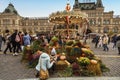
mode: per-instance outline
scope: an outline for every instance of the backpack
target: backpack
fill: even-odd
[[[15,41],[18,42],[20,41],[20,38],[18,34],[17,34],[15,38]]]

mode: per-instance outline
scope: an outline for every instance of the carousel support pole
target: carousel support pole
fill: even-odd
[[[69,38],[69,24],[67,24],[67,35]]]
[[[67,35],[69,38],[69,16],[70,18],[69,14],[67,17],[66,15],[67,27]],[[69,5],[69,0],[68,0],[67,4],[65,9],[66,9],[67,12],[69,12],[71,8],[70,3]]]

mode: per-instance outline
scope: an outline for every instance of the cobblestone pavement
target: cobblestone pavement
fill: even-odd
[[[35,78],[35,73],[36,73],[35,69],[29,69],[26,65],[28,64],[24,63],[21,63],[20,61],[22,56],[21,55],[17,56],[13,56],[12,54],[2,54],[2,52],[0,52],[0,79],[5,80],[13,80],[22,79],[31,78]],[[107,52],[105,52],[101,49],[103,48],[99,48],[95,49],[94,46],[94,44],[89,44],[91,45],[91,49],[94,51],[95,55],[101,58],[104,64],[106,64],[106,66],[110,68],[110,72],[107,72],[103,74],[103,76],[108,77],[119,77],[120,75],[120,55],[117,54],[117,49],[113,50],[112,48],[112,44],[109,45],[109,51]],[[56,80],[58,80],[57,78]]]
[[[120,76],[120,55],[118,53],[117,48],[113,49],[112,46],[113,44],[112,43],[108,45],[109,49],[109,51],[107,52],[103,51],[103,48],[94,48],[94,44],[90,44],[92,45],[91,48],[94,52],[96,56],[98,56],[102,61],[110,70],[110,72],[107,72],[103,74],[103,76],[107,76],[118,77]]]

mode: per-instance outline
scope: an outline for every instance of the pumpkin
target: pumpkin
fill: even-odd
[[[82,53],[82,57],[85,57],[85,55],[86,54]]]
[[[89,61],[93,64],[97,64],[97,62],[98,61],[94,60]]]
[[[68,66],[70,66],[70,64],[66,59],[65,61]]]
[[[79,48],[79,46],[75,46],[75,48]]]
[[[65,60],[66,58],[66,56],[65,55],[61,55],[60,58],[60,60]]]

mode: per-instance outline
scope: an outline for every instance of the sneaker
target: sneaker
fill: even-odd
[[[15,56],[15,53],[13,53],[13,56]]]
[[[18,56],[18,53],[14,53],[13,56]]]
[[[15,53],[16,56],[18,56],[18,53]]]

